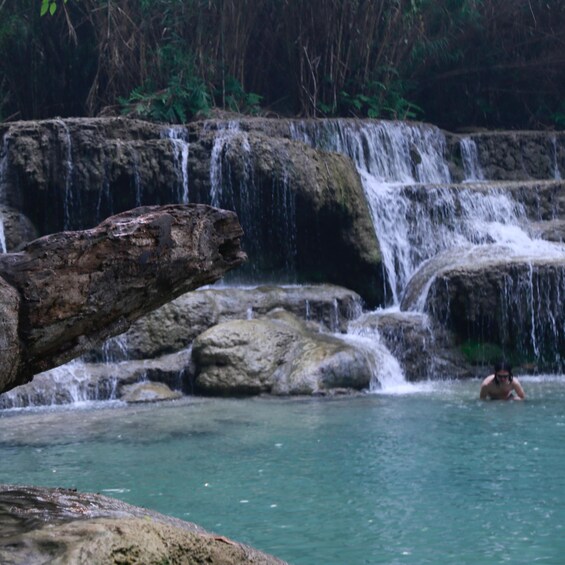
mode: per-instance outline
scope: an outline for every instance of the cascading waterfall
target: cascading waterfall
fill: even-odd
[[[246,132],[241,130],[238,122],[227,122],[218,126],[211,154],[210,169],[210,205],[235,210],[244,229],[245,235],[242,245],[250,258],[249,264],[228,277],[229,280],[255,281],[262,280],[290,283],[294,281],[296,266],[296,210],[295,193],[291,189],[286,171],[280,177],[269,180],[269,185],[255,176],[254,152]],[[231,171],[234,167],[238,168],[237,181]],[[284,154],[279,157],[285,163]]]
[[[8,134],[5,134],[2,142],[2,148],[0,154],[0,205],[4,205],[6,198],[6,179],[8,171],[9,140]],[[7,248],[4,225],[4,215],[2,210],[0,210],[0,253],[7,253]]]
[[[78,404],[86,402],[116,399],[116,385],[117,381],[116,377],[97,378],[90,374],[88,369],[81,361],[73,361],[64,365],[43,373],[36,375],[31,383],[11,390],[0,395],[0,409],[24,408],[32,406],[47,406],[67,404]]]
[[[75,211],[80,209],[80,204],[77,200],[81,197],[79,192],[75,195],[73,189],[73,172],[74,166],[72,152],[72,140],[69,128],[63,120],[58,119],[56,122],[60,128],[61,132],[61,136],[64,154],[63,159],[65,185],[64,188],[64,230],[69,230],[73,228],[72,222],[75,215]]]
[[[370,392],[379,392],[392,393],[406,391],[406,380],[399,362],[382,342],[380,335],[377,330],[362,329],[364,330],[352,330],[345,334],[338,337],[362,351],[371,370],[372,376],[371,382],[369,388]]]
[[[177,194],[177,199],[178,203],[189,204],[189,186],[188,167],[189,149],[188,134],[186,128],[180,126],[167,128],[163,131],[162,135],[170,140],[172,147],[174,164],[179,178],[179,188]]]
[[[466,182],[485,181],[484,173],[480,165],[477,147],[475,141],[468,137],[465,137],[460,140],[460,148]]]
[[[228,144],[236,133],[240,131],[239,123],[235,121],[231,121],[218,127],[218,131],[215,137],[210,160],[210,205],[219,207],[221,202],[222,190],[224,185],[223,162],[223,156],[226,150]]]
[[[406,218],[410,212],[411,204],[409,200],[398,197],[399,190],[405,185],[423,183],[448,184],[451,179],[445,158],[446,144],[445,137],[439,129],[431,126],[409,124],[402,122],[354,122],[346,120],[328,120],[319,125],[308,122],[292,123],[291,132],[292,137],[318,148],[343,153],[354,161],[360,174],[373,219],[375,230],[380,244],[383,261],[392,292],[392,304],[399,304],[401,291],[416,267],[415,254],[419,253],[410,240],[408,224]]]
[[[290,121],[290,136],[316,148],[343,153],[354,161],[362,181],[392,294],[389,306],[398,309],[415,277],[425,278],[418,295],[407,301],[411,309],[423,312],[427,294],[437,273],[450,267],[506,257],[531,261],[529,269],[505,280],[503,291],[503,329],[512,318],[524,326],[524,334],[516,338],[519,348],[532,347],[536,356],[543,355],[542,343],[550,343],[555,352],[563,347],[564,317],[556,308],[565,294],[565,276],[561,274],[550,281],[543,278],[534,257],[565,257],[562,245],[538,241],[526,210],[517,193],[489,183],[481,166],[477,146],[472,137],[461,137],[459,144],[465,178],[463,183],[454,184],[447,163],[447,141],[442,131],[432,126],[408,123],[346,120]],[[296,199],[285,172],[268,186],[257,177],[256,157],[248,135],[236,120],[217,125],[210,157],[210,205],[236,210],[245,231],[244,245],[250,257],[260,257],[277,242],[282,258],[279,270],[269,280],[291,283],[296,264]],[[351,329],[345,337],[367,352],[374,370],[373,389],[379,383],[385,391],[405,383],[401,367],[382,342],[377,331]],[[174,183],[178,202],[189,203],[188,163],[190,151],[186,127],[163,128],[160,136],[170,142],[170,153],[178,183]],[[62,160],[65,185],[65,229],[69,229],[73,214],[78,205],[73,190],[73,149],[71,135],[65,122],[61,121],[60,131]],[[135,188],[136,206],[143,200],[140,160],[143,156],[134,148],[129,148],[132,171],[130,188]],[[8,139],[5,135],[0,156],[0,190],[3,189],[7,165]],[[123,343],[111,341],[104,347],[112,361],[120,360]],[[560,179],[557,140],[554,136],[552,142],[553,178]],[[103,198],[110,201],[109,179],[106,175],[97,209],[100,214]],[[266,272],[262,263],[244,275],[246,282]],[[79,383],[78,370],[74,364],[74,382]],[[73,394],[78,400],[87,398],[80,391]],[[306,318],[310,317],[310,305],[306,303]],[[278,155],[283,163],[286,156]]]
[[[552,158],[553,156],[553,176],[555,180],[561,180],[562,178],[561,173],[559,167],[558,160],[557,141],[556,136],[552,136],[551,140],[553,153]]]
[[[559,275],[547,283],[533,262],[543,257],[549,261],[565,258],[565,248],[560,244],[545,242],[535,238],[535,229],[529,222],[524,205],[512,196],[512,192],[487,183],[479,161],[476,143],[467,136],[459,141],[465,177],[463,185],[452,185],[445,157],[446,140],[440,130],[430,126],[389,122],[359,123],[341,120],[319,123],[299,122],[291,125],[290,132],[292,137],[318,148],[344,153],[354,160],[364,186],[392,293],[392,306],[397,308],[414,274],[425,280],[419,287],[421,294],[407,301],[420,310],[424,308],[427,293],[437,273],[443,268],[505,258],[522,261],[530,265],[529,276],[519,276],[505,288],[504,316],[518,318],[526,312],[531,319],[523,321],[524,334],[518,337],[518,347],[532,349],[537,360],[542,354],[541,342],[553,344],[550,349],[558,353],[565,324],[559,312],[554,311],[565,291]],[[561,178],[557,162],[557,148],[554,142],[554,179]],[[528,195],[529,199],[538,188],[532,186]]]

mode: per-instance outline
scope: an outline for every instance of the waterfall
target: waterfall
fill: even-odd
[[[135,193],[135,206],[138,207],[142,205],[142,199],[143,193],[142,182],[140,172],[140,156],[138,151],[134,148],[132,148],[132,159],[133,177]]]
[[[9,145],[9,136],[7,132],[3,137],[2,148],[0,152],[0,206],[6,204],[6,188],[8,169]],[[7,253],[7,246],[5,234],[4,219],[4,213],[0,208],[0,253]]]
[[[371,371],[371,380],[369,388],[370,392],[384,392],[391,393],[406,390],[407,383],[402,369],[398,361],[389,350],[382,342],[380,335],[377,330],[364,328],[365,329],[352,329],[346,334],[336,336],[344,341],[352,345],[359,350],[363,352]]]
[[[411,124],[404,122],[328,120],[321,123],[300,121],[291,123],[290,130],[291,137],[321,149],[342,153],[351,158],[359,169],[380,182],[393,183],[449,183],[451,178],[445,157],[446,149],[446,140],[444,134],[437,127],[421,124]]]
[[[62,142],[64,175],[65,182],[64,189],[64,231],[69,230],[73,228],[72,221],[75,209],[80,210],[80,205],[74,198],[80,199],[80,194],[77,190],[77,195],[73,194],[73,172],[74,166],[72,152],[72,140],[70,131],[65,121],[57,118],[56,122],[60,129],[62,134],[61,136]]]
[[[189,203],[189,187],[188,166],[189,150],[188,133],[185,127],[179,126],[166,128],[161,134],[170,140],[172,147],[174,165],[179,179],[179,189],[177,195],[177,199],[178,203],[186,204]]]
[[[121,334],[108,339],[107,338],[102,347],[102,362],[107,363],[115,363],[125,361],[129,358],[128,351],[128,345],[127,334]]]
[[[104,400],[115,400],[117,381],[116,377],[107,377],[101,378],[91,374],[87,367],[80,361],[75,360],[59,367],[34,376],[33,381],[27,384],[11,390],[0,395],[0,409],[23,408],[37,406],[50,406],[68,404],[78,404],[86,402]]]
[[[239,123],[234,120],[218,126],[218,131],[215,137],[211,154],[210,167],[210,184],[211,188],[210,197],[210,204],[219,208],[224,184],[223,163],[223,158],[228,144],[234,136],[234,134],[240,131]]]
[[[428,292],[439,275],[447,270],[504,262],[517,265],[514,274],[505,281],[500,306],[505,322],[501,323],[500,345],[511,344],[520,352],[531,351],[537,361],[560,360],[564,342],[565,317],[560,312],[561,297],[565,295],[565,268],[559,267],[565,258],[565,245],[540,240],[535,222],[547,218],[548,209],[556,206],[551,200],[542,202],[543,184],[510,187],[486,182],[475,142],[469,136],[460,139],[460,150],[465,178],[464,185],[452,184],[445,156],[446,141],[441,131],[431,126],[390,122],[353,122],[346,120],[334,120],[321,123],[303,121],[290,124],[290,136],[319,149],[342,152],[353,160],[360,175],[380,246],[384,267],[392,290],[391,307],[424,311]],[[552,147],[553,179],[561,179],[558,163],[557,141],[554,137]],[[435,320],[445,320],[451,306],[443,303],[434,314]],[[524,157],[521,153],[516,163],[525,171]],[[557,216],[552,208],[552,220]],[[503,335],[506,330],[514,335]]]
[[[561,173],[559,168],[558,157],[558,152],[557,141],[556,136],[552,136],[551,141],[552,145],[553,169],[553,178],[556,180],[561,180],[562,178]]]
[[[465,137],[460,140],[460,149],[466,182],[483,181],[485,180],[484,174],[480,165],[477,147],[475,141],[468,137]]]
[[[257,178],[255,174],[255,155],[247,133],[241,130],[238,122],[227,122],[220,125],[215,135],[211,156],[210,169],[210,202],[213,206],[235,210],[245,233],[242,246],[251,259],[248,264],[229,276],[230,280],[255,281],[260,280],[282,282],[294,282],[296,270],[296,196],[290,185],[287,171],[282,167],[283,171],[282,175],[271,179]],[[277,157],[283,163],[289,162],[282,150]],[[237,168],[237,176],[231,173]]]

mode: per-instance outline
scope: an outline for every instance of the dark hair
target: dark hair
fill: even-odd
[[[512,382],[513,377],[512,368],[510,364],[504,361],[503,361],[496,363],[494,367],[494,381],[498,384],[499,384],[498,373],[502,371],[508,372],[509,376],[509,382]]]
[[[497,373],[501,371],[503,371],[508,372],[511,376],[512,374],[512,368],[510,364],[504,361],[503,361],[496,363],[494,367],[494,372]]]

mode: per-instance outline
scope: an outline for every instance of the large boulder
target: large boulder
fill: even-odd
[[[151,207],[139,208],[110,218],[95,228],[79,232],[65,232],[44,237],[30,243],[19,253],[0,255],[0,275],[17,293],[6,288],[3,328],[5,346],[13,356],[12,363],[3,363],[0,372],[0,391],[25,383],[36,374],[66,362],[92,349],[94,345],[113,335],[123,333],[135,319],[188,291],[216,281],[228,270],[240,265],[246,258],[240,247],[241,228],[234,213],[200,205],[173,205],[165,207]],[[18,339],[10,339],[16,326]]]
[[[193,345],[193,356],[196,372],[195,389],[203,393],[226,395],[270,393],[276,395],[305,395],[331,393],[342,389],[353,390],[368,388],[372,378],[372,370],[366,353],[337,337],[310,329],[294,316],[277,310],[267,319],[242,320],[227,322],[213,327],[197,337]]]
[[[204,563],[211,565],[285,565],[278,559],[227,538],[207,531],[197,525],[124,503],[101,495],[77,492],[73,490],[7,485],[0,485],[0,562],[13,565],[28,565],[48,563],[55,565],[92,565],[145,564],[196,565]]]

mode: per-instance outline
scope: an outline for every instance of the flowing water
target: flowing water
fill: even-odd
[[[118,404],[64,411],[0,412],[0,482],[77,488],[83,491],[99,492],[185,519],[268,552],[297,565],[458,564],[561,564],[565,550],[565,476],[562,471],[562,448],[565,437],[565,383],[562,377],[530,377],[522,380],[529,399],[525,402],[482,402],[477,400],[479,382],[427,384],[390,389],[388,393],[336,400],[232,400],[192,399],[160,406],[128,408]]]

